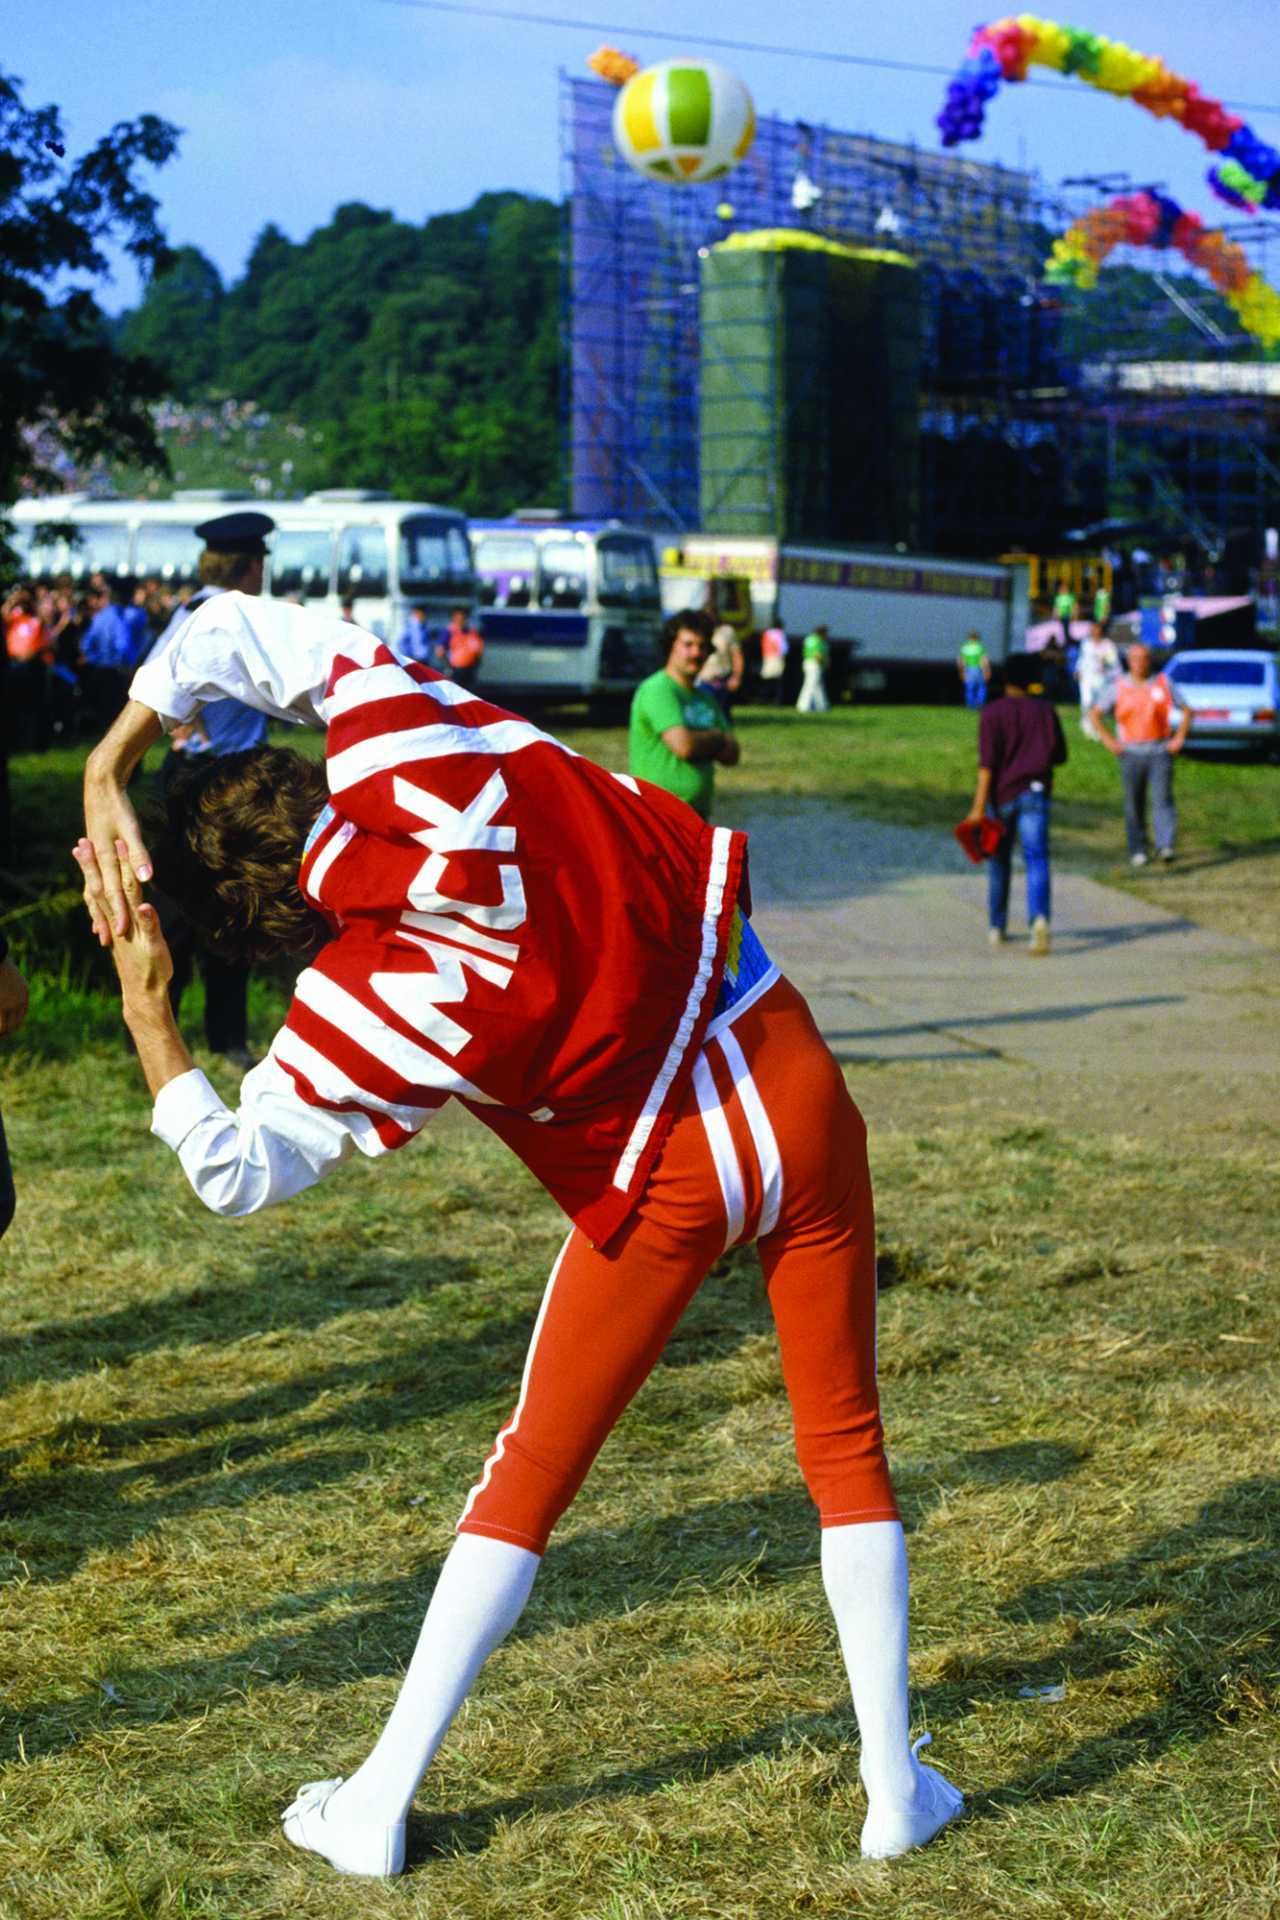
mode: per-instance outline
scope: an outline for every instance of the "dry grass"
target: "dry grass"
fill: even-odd
[[[913,1552],[914,1713],[974,1814],[921,1856],[886,1866],[859,1862],[856,1747],[759,1278],[747,1255],[711,1276],[558,1534],[521,1627],[486,1670],[419,1799],[406,1880],[390,1888],[343,1881],[281,1841],[276,1815],[298,1781],[357,1763],[388,1708],[461,1501],[516,1391],[525,1342],[562,1226],[553,1206],[483,1132],[454,1115],[390,1164],[353,1166],[286,1210],[233,1224],[198,1213],[174,1160],[146,1134],[146,1104],[106,1002],[47,976],[27,1035],[6,1053],[3,1105],[19,1173],[21,1215],[0,1252],[1,1683],[0,1914],[6,1920],[365,1920],[419,1914],[455,1920],[708,1920],[982,1915],[1001,1920],[1263,1920],[1280,1912],[1277,1613],[1275,1113],[1267,1089],[1151,1082],[1139,1102],[1119,1063],[1058,1082],[994,1060],[865,1067],[851,1082],[870,1119],[884,1254],[880,1350],[887,1426]],[[759,786],[780,778],[887,808],[947,807],[970,746],[962,718],[855,714],[797,738],[787,721],[760,723],[746,763]],[[1222,769],[1242,845],[1264,842],[1262,769]],[[1188,844],[1208,838],[1186,770]],[[851,751],[873,760],[876,777],[836,776]],[[930,755],[940,777],[922,800],[918,769]],[[259,993],[260,1039],[279,1009]],[[40,821],[59,811],[52,769]]]
[[[855,1087],[871,1118],[886,1260],[881,1339],[887,1425],[912,1542],[915,1715],[973,1801],[973,1818],[929,1852],[889,1867],[859,1862],[856,1750],[757,1272],[743,1256],[710,1279],[561,1530],[519,1631],[488,1668],[419,1800],[407,1879],[391,1889],[345,1882],[284,1846],[275,1817],[298,1779],[357,1762],[389,1704],[464,1492],[508,1407],[559,1225],[554,1208],[478,1128],[450,1118],[390,1165],[354,1167],[289,1209],[236,1224],[197,1215],[175,1162],[144,1134],[145,1108],[122,1050],[98,1046],[74,1061],[18,1060],[4,1094],[26,1205],[4,1249],[3,1448],[6,1690],[0,1912],[27,1920],[431,1914],[474,1920],[941,1913],[1264,1917],[1277,1911],[1275,1346],[1278,1322],[1265,1197],[1277,1131],[1256,1113],[1224,1111],[1214,1132],[1170,1105],[1135,1129],[1119,1092],[1092,1104],[998,1063],[871,1069]],[[1061,1703],[1021,1693],[1064,1683]]]

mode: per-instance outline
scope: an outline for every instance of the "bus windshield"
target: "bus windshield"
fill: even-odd
[[[587,599],[587,552],[585,546],[574,540],[544,542],[541,549],[541,604],[544,608],[575,609],[582,607]]]
[[[272,595],[294,599],[325,597],[329,590],[332,536],[328,528],[290,528],[279,527],[272,539],[270,563]]]
[[[642,537],[623,535],[604,535],[597,542],[599,573],[598,597],[601,605],[657,607],[660,603],[659,585],[652,542]]]
[[[156,576],[166,580],[190,580],[196,577],[201,544],[192,526],[170,522],[144,523],[138,527],[135,555],[135,571],[138,576]]]
[[[474,544],[475,560],[478,577],[478,596],[482,604],[502,608],[528,608],[531,604],[536,582],[537,556],[535,541],[529,536],[501,534],[477,534]]]
[[[471,556],[466,536],[459,523],[441,517],[413,516],[401,522],[399,550],[399,581],[401,593],[406,597],[453,592],[469,596],[472,584]]]

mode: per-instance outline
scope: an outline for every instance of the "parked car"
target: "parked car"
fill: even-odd
[[[1196,650],[1174,653],[1164,670],[1192,713],[1187,746],[1242,749],[1280,754],[1280,658],[1263,650]]]

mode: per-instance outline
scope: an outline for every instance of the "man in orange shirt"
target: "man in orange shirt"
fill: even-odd
[[[1131,866],[1145,867],[1149,857],[1146,824],[1147,791],[1150,787],[1157,856],[1165,863],[1173,859],[1178,815],[1173,800],[1173,760],[1185,743],[1191,714],[1163,673],[1152,676],[1153,653],[1145,643],[1136,642],[1128,649],[1128,670],[1115,684],[1105,705],[1114,712],[1116,728],[1114,735],[1105,723],[1103,704],[1093,707],[1090,714],[1103,744],[1121,760],[1126,830]],[[1172,724],[1175,707],[1180,715],[1176,727]]]

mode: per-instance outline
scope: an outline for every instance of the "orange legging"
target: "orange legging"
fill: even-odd
[[[757,1240],[793,1415],[797,1459],[824,1526],[898,1518],[884,1453],[876,1385],[874,1218],[862,1120],[800,994],[780,979],[723,1034],[707,1042],[690,1089],[637,1210],[604,1253],[574,1229],[553,1268],[529,1349],[519,1400],[466,1504],[458,1529],[502,1539],[541,1553],[613,1426],[650,1371],[705,1274],[728,1245]]]

